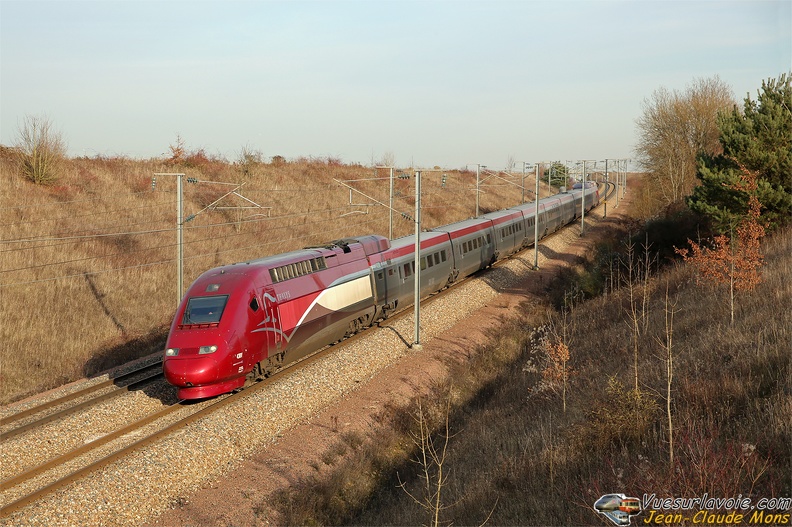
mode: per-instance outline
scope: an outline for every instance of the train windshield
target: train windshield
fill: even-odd
[[[221,296],[198,297],[193,297],[189,299],[183,318],[182,324],[200,324],[215,323],[219,322],[225,307],[228,299],[228,295],[219,295]]]

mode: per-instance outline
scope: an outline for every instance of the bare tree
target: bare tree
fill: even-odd
[[[379,165],[387,167],[391,167],[395,166],[395,154],[391,151],[386,151],[382,156]]]
[[[554,388],[560,385],[562,394],[562,404],[563,414],[566,415],[567,390],[569,377],[575,373],[569,364],[571,356],[569,347],[572,343],[574,331],[574,305],[564,306],[560,320],[553,319],[551,328],[554,338],[550,339],[545,343],[547,354],[547,362],[542,374],[545,381]]]
[[[444,466],[446,459],[448,443],[451,436],[449,424],[451,398],[446,401],[445,416],[445,430],[440,441],[431,433],[430,424],[420,399],[419,398],[415,419],[419,431],[411,433],[414,444],[418,447],[417,463],[421,466],[422,496],[417,496],[407,490],[405,482],[400,482],[400,486],[408,496],[426,512],[429,519],[428,526],[437,527],[441,526],[440,513],[447,507],[442,504],[442,491],[447,482],[448,476],[444,471]]]
[[[673,325],[674,315],[679,311],[676,309],[677,299],[671,302],[669,298],[669,284],[666,282],[665,303],[665,339],[657,338],[658,342],[663,349],[666,363],[667,384],[666,388],[666,408],[669,443],[669,465],[673,471],[674,460],[673,425],[672,402],[673,362]]]
[[[516,165],[516,162],[513,155],[510,155],[507,160],[506,167],[505,171],[510,173],[513,172]]]
[[[638,280],[635,258],[635,246],[633,242],[628,240],[626,247],[627,251],[625,264],[627,268],[627,272],[624,280],[628,289],[629,301],[628,323],[632,332],[634,368],[634,389],[636,393],[640,393],[639,376],[639,348],[642,324],[641,319],[646,312],[639,310],[639,301],[642,306],[646,304],[638,299],[639,291],[637,284]]]
[[[17,143],[18,161],[20,169],[23,175],[35,183],[40,184],[46,184],[54,182],[57,178],[58,167],[66,155],[66,145],[61,133],[55,129],[49,118],[45,116],[26,116],[19,128],[19,138]]]
[[[691,192],[696,183],[697,156],[702,153],[716,155],[722,152],[717,123],[718,112],[732,109],[735,103],[731,88],[716,76],[708,79],[695,79],[684,92],[672,91],[662,87],[655,91],[650,99],[643,101],[643,115],[637,119],[639,139],[635,149],[638,159],[645,169],[653,175],[651,189],[660,206],[665,207],[679,202]]]

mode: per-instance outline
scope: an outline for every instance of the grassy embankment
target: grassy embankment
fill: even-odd
[[[56,182],[47,186],[34,184],[21,176],[14,163],[12,150],[0,147],[0,341],[0,404],[5,404],[162,349],[176,302],[176,178],[160,177],[152,190],[152,177],[155,172],[181,173],[207,182],[244,183],[238,193],[264,208],[252,208],[252,203],[232,194],[184,225],[184,275],[185,289],[203,270],[351,236],[373,233],[389,235],[388,210],[381,206],[353,205],[371,202],[357,193],[350,202],[349,191],[334,181],[388,176],[388,172],[358,165],[345,165],[333,159],[303,159],[288,161],[276,156],[270,164],[248,157],[236,163],[209,157],[202,151],[185,152],[175,164],[172,159],[137,160],[105,157],[68,159],[61,165]],[[428,228],[474,215],[475,172],[463,171],[425,171],[423,184],[424,226]],[[202,210],[235,187],[211,183],[184,183],[184,217]],[[516,205],[520,200],[520,189],[493,179],[480,199],[483,211]],[[395,208],[410,215],[414,209],[413,181],[396,179]],[[353,183],[355,187],[387,204],[388,180]],[[397,214],[394,219],[394,237],[413,233],[413,223]],[[441,187],[441,174],[447,174],[446,187]]]
[[[499,329],[470,361],[455,366],[449,382],[437,386],[431,396],[380,416],[389,425],[374,439],[345,434],[323,457],[316,473],[282,495],[277,506],[288,524],[433,525],[437,519],[440,525],[589,525],[608,522],[593,511],[593,502],[605,493],[655,494],[659,497],[751,497],[754,505],[760,497],[792,497],[792,315],[786,307],[792,305],[792,232],[788,228],[765,241],[764,281],[753,291],[739,294],[735,323],[730,325],[727,291],[697,281],[689,266],[670,266],[646,282],[635,282],[632,305],[628,286],[578,305],[570,314],[568,378],[564,413],[562,384],[544,374],[549,364],[545,336],[562,327],[562,316],[549,304],[524,305],[523,312]],[[447,447],[438,509],[434,500],[438,474],[436,463],[424,463],[419,440],[420,414],[434,427],[434,451]],[[552,286],[552,298],[589,287],[597,278],[579,268]],[[602,263],[625,238],[601,245],[591,261],[599,261],[601,269],[615,269]],[[637,362],[638,392],[635,387],[633,304],[638,312]],[[672,373],[669,404],[668,335],[671,330]],[[669,408],[673,430],[673,462],[670,457]],[[627,277],[623,266],[607,276]],[[639,269],[642,253],[631,260]],[[449,416],[448,435],[445,431],[445,415]]]

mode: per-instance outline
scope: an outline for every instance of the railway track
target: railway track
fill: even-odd
[[[353,343],[370,332],[364,331],[335,345],[326,347],[301,361],[279,371],[263,381],[250,385],[240,392],[195,404],[178,403],[164,408],[115,431],[0,482],[4,505],[0,510],[0,518],[4,518],[18,510],[69,484],[94,472],[183,428],[220,409],[253,395],[269,384],[289,374],[294,373],[342,347]],[[18,421],[69,401],[61,400],[31,409],[2,420],[3,425]],[[430,303],[457,289],[473,277],[458,282],[452,287],[431,296],[421,303]],[[69,469],[67,474],[61,475],[63,467],[82,457],[88,457],[78,469]],[[412,307],[408,307],[390,317],[387,322],[389,324],[410,314]],[[43,484],[37,483],[46,473],[54,473]],[[180,411],[190,414],[173,421],[174,415]],[[10,489],[19,488],[13,497],[14,501],[9,503]],[[86,395],[81,391],[81,395],[67,396],[70,401]],[[68,413],[75,413],[80,408],[68,408]],[[89,452],[102,452],[89,457]],[[62,410],[44,418],[60,414]],[[107,382],[118,383],[117,378]],[[39,485],[35,490],[31,490],[34,484]],[[159,364],[147,366],[149,369]],[[92,387],[93,391],[101,389]]]
[[[52,400],[0,419],[0,439],[0,443],[4,442],[23,433],[40,427],[44,425],[95,405],[122,395],[130,391],[138,388],[154,380],[162,377],[161,367],[162,359],[154,363],[143,366],[129,372]],[[28,421],[13,428],[5,428],[20,421]],[[30,418],[48,411],[52,412],[34,419]],[[112,386],[116,386],[113,390],[98,393]]]
[[[214,412],[252,396],[271,382],[275,382],[283,376],[296,373],[326,355],[354,342],[366,332],[361,332],[337,344],[328,346],[305,358],[280,370],[269,377],[249,384],[241,391],[197,403],[179,402],[168,406],[113,432],[104,435],[90,442],[0,482],[0,492],[6,494],[9,490],[23,485],[49,472],[54,472],[78,459],[115,442],[122,442],[127,437],[126,444],[100,456],[95,456],[83,466],[60,477],[50,477],[50,482],[0,507],[0,518],[4,518],[18,510],[75,481],[88,475],[189,425]],[[142,438],[130,442],[130,438],[159,421],[165,421],[170,416],[180,411],[190,414],[146,433]],[[405,309],[390,318],[396,320],[407,314],[409,310]],[[74,407],[68,409],[71,414],[78,410]]]
[[[362,331],[336,344],[325,347],[304,359],[282,369],[265,379],[248,385],[240,391],[196,404],[190,404],[179,401],[113,432],[104,435],[90,442],[0,482],[0,492],[5,494],[11,489],[21,486],[49,472],[54,472],[78,459],[113,443],[131,437],[157,422],[165,420],[174,413],[190,408],[195,408],[187,416],[151,431],[147,431],[145,436],[109,452],[77,469],[46,484],[0,507],[1,519],[59,489],[104,467],[117,460],[151,444],[161,438],[183,428],[209,414],[253,395],[268,383],[273,382],[285,375],[295,373],[329,353],[334,352],[347,345],[351,345],[368,332]],[[3,435],[3,440],[61,417],[123,393],[133,385],[145,382],[158,375],[152,375],[124,387],[88,400],[17,428]],[[118,382],[117,378],[27,410],[4,420],[4,424],[18,420],[99,390],[109,383]],[[433,302],[474,277],[467,277],[450,287],[423,300],[422,304]],[[412,313],[411,306],[395,313],[386,320],[391,324]],[[160,365],[156,363],[125,375],[125,378]]]

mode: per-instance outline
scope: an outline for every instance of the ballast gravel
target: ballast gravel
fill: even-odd
[[[292,373],[281,376],[250,397],[244,398],[94,473],[63,488],[1,520],[1,526],[135,526],[149,521],[178,503],[181,498],[209,484],[298,424],[307,421],[322,409],[365,383],[387,366],[412,353],[421,353],[404,345],[413,340],[413,316],[406,316],[394,321],[385,321],[380,329],[372,328],[356,341]],[[92,438],[120,428],[138,417],[155,411],[173,399],[175,390],[163,384],[160,388],[137,391],[49,425],[44,429],[0,444],[1,478],[6,479]],[[530,249],[480,277],[462,284],[421,309],[421,341],[427,341],[463,319],[532,272],[534,252]],[[546,260],[542,253],[555,254],[579,238],[580,227],[573,225],[541,242],[539,254],[540,268]],[[25,488],[2,491],[2,505],[7,505],[33,489]],[[50,393],[46,397],[59,397],[61,391],[82,389],[84,382]],[[26,404],[3,408],[3,416],[23,410]],[[60,475],[49,475],[49,480],[59,479]],[[586,218],[599,219],[595,212]]]

